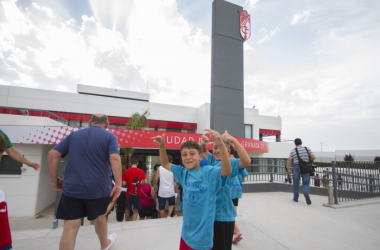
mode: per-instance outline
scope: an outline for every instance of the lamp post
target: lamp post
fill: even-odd
[[[321,150],[320,159],[321,164],[322,162],[322,156],[323,150],[324,142],[320,142],[319,144],[321,145]]]

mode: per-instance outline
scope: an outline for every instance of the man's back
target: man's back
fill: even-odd
[[[313,153],[309,147],[304,147],[305,146],[300,145],[296,147],[298,151],[300,158],[306,162],[309,162],[309,156],[306,150],[307,149],[310,155],[313,154]],[[294,163],[295,164],[299,164],[297,153],[295,149],[292,149],[289,156],[290,157],[293,159]]]
[[[68,155],[67,166],[65,172],[63,186],[63,193],[67,196],[77,198],[95,199],[109,195],[111,191],[111,180],[108,182],[103,181],[111,176],[111,163],[110,165],[109,155],[113,153],[118,153],[118,147],[116,138],[114,135],[102,128],[97,126],[93,126],[72,133],[56,146],[55,150],[59,151],[63,156]]]
[[[145,172],[140,169],[136,167],[132,167],[129,169],[125,170],[125,171],[122,178],[127,184],[127,190],[126,197],[130,197],[130,194],[134,195],[138,195],[136,196],[141,197],[141,192],[140,185],[142,180],[146,179]],[[137,182],[139,183],[135,183],[135,180],[139,181]]]
[[[174,184],[175,184],[174,181],[173,173],[172,172],[167,170],[163,167],[161,167],[159,168],[160,174],[160,178],[159,191],[158,196],[166,198],[171,197],[175,195]]]

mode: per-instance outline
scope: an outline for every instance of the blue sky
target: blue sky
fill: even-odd
[[[211,0],[138,0],[134,1],[114,0],[52,0],[0,0],[0,84],[7,85],[75,92],[77,83],[136,91],[150,92],[152,102],[198,107],[206,102],[210,102],[211,38]],[[283,124],[282,139],[302,138],[305,144],[316,150],[320,150],[320,142],[324,141],[324,151],[362,149],[380,149],[379,125],[380,121],[380,72],[378,68],[380,53],[380,0],[319,0],[236,0],[230,2],[240,5],[251,14],[252,32],[251,38],[244,44],[245,80],[245,107],[257,106],[261,115],[281,116]]]

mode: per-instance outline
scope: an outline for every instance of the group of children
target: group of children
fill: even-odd
[[[181,157],[183,166],[179,165],[171,164],[168,159],[165,147],[165,135],[159,136],[152,138],[155,144],[159,145],[159,150],[161,165],[166,169],[173,172],[174,177],[181,185],[183,189],[183,194],[182,198],[183,206],[183,222],[180,245],[180,250],[206,250],[210,249],[219,250],[231,250],[233,241],[237,242],[242,239],[240,231],[235,223],[236,212],[232,201],[231,190],[234,185],[235,178],[241,178],[245,167],[249,165],[251,161],[249,156],[238,140],[226,132],[221,136],[217,131],[206,129],[206,135],[202,136],[202,140],[201,145],[193,141],[188,141],[182,144],[181,149]],[[236,151],[240,158],[238,160],[229,155],[231,143]],[[213,154],[209,153],[206,147],[210,142],[214,142],[213,149]],[[209,164],[200,168],[200,162],[205,157]]]

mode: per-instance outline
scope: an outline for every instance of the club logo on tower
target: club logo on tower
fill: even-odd
[[[242,37],[244,40],[245,41],[249,39],[251,35],[251,23],[250,14],[245,10],[241,11],[240,12],[240,33]]]

